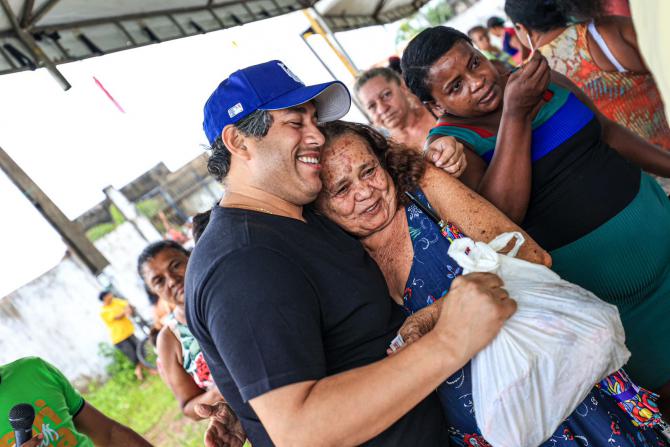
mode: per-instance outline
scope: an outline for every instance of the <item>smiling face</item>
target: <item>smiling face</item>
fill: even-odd
[[[485,115],[495,111],[502,105],[503,89],[502,78],[492,63],[466,41],[459,41],[447,52],[438,59],[430,68],[428,72],[427,82],[434,100],[429,103],[436,113],[441,115],[446,113],[461,117],[473,117]]]
[[[411,109],[411,105],[408,99],[410,94],[403,87],[393,80],[388,80],[380,75],[369,80],[358,90],[358,96],[365,109],[370,116],[375,126],[391,129],[404,126]]]
[[[188,257],[186,254],[178,250],[169,247],[160,251],[153,257],[148,259],[142,266],[142,276],[150,291],[174,306],[184,306],[184,280]]]
[[[346,133],[329,141],[322,156],[323,170],[322,175],[324,187],[316,202],[317,208],[327,217],[351,234],[362,238],[382,229],[390,223],[397,210],[396,190],[389,175],[383,168],[364,140],[353,133]]]
[[[255,186],[269,192],[293,204],[304,205],[314,200],[321,189],[320,173],[321,169],[320,158],[324,138],[317,126],[316,110],[313,104],[306,103],[296,107],[271,112],[273,122],[266,136],[261,138],[247,137],[245,143],[252,156],[249,161],[252,180]]]

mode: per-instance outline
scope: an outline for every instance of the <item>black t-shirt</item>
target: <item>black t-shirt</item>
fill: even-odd
[[[215,207],[208,225],[190,257],[186,278],[186,299],[189,327],[199,342],[218,387],[240,418],[254,447],[272,446],[272,442],[249,404],[249,400],[279,387],[298,382],[318,379],[377,361],[385,357],[387,347],[404,319],[402,311],[389,297],[385,281],[378,267],[358,242],[325,218],[308,210],[303,214],[307,222],[246,210]],[[436,394],[432,394],[386,431],[365,445],[404,446],[448,446],[447,428]]]

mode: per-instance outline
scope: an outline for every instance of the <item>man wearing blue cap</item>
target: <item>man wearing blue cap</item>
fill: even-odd
[[[272,61],[237,71],[219,85],[205,104],[204,128],[213,150],[208,167],[225,185],[225,194],[193,251],[186,275],[186,300],[188,325],[200,343],[219,389],[240,418],[253,447],[276,446],[382,445],[387,446],[447,446],[449,441],[441,409],[433,390],[492,339],[506,318],[514,312],[514,302],[507,297],[497,276],[483,274],[456,280],[447,299],[441,300],[441,315],[433,331],[389,358],[385,353],[405,316],[391,300],[380,270],[357,241],[328,220],[304,206],[313,201],[321,189],[320,156],[324,138],[316,124],[338,119],[346,114],[351,103],[347,89],[338,81],[306,87],[282,62]]]

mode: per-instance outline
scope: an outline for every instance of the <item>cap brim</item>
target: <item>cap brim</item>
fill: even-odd
[[[262,110],[279,110],[297,106],[306,102],[313,101],[316,108],[318,121],[322,123],[336,120],[341,118],[347,114],[351,105],[351,98],[348,90],[342,82],[338,81],[330,82],[311,86],[307,86],[294,90],[259,107]]]

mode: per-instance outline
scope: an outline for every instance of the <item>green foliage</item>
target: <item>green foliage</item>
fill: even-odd
[[[107,222],[92,227],[86,231],[86,235],[88,239],[92,242],[94,242],[99,239],[112,232],[116,227],[115,223]]]
[[[150,198],[137,203],[136,205],[138,212],[148,218],[152,224],[156,229],[159,233],[164,234],[167,230],[164,226],[162,222],[158,217],[158,214],[163,208],[165,206],[163,202],[155,198]]]
[[[192,446],[203,446],[203,435],[207,425],[206,422],[196,423],[185,417],[181,412],[178,404],[171,392],[158,376],[145,374],[146,378],[142,383],[138,382],[134,375],[134,367],[120,351],[107,343],[100,343],[99,348],[99,355],[110,361],[107,371],[110,375],[110,379],[103,383],[98,382],[90,384],[84,397],[88,402],[108,416],[140,433],[154,445],[163,447]]]
[[[402,21],[398,29],[396,37],[396,44],[407,42],[423,30],[429,27],[441,25],[452,17],[454,12],[450,4],[445,0],[440,0],[437,2],[430,2],[416,13],[408,18]]]
[[[428,23],[429,26],[436,26],[441,25],[448,20],[453,16],[453,10],[450,4],[445,1],[441,2],[431,7],[430,5],[424,10],[419,11],[421,12]]]
[[[121,351],[108,343],[102,342],[98,344],[98,355],[101,357],[106,359],[109,363],[106,369],[109,376],[114,377],[118,380],[122,380],[129,383],[135,380],[134,371],[134,366]]]
[[[136,204],[136,209],[137,207],[139,213],[150,219],[154,217],[161,210],[161,206],[158,200],[154,199],[146,199]]]
[[[111,378],[105,383],[92,383],[85,397],[87,401],[108,416],[123,424],[131,427],[139,433],[144,433],[153,427],[160,419],[165,408],[174,405],[175,401],[170,392],[157,376],[150,376],[143,383],[139,383],[134,375],[134,365],[117,349],[106,343],[100,343],[99,348],[99,355],[110,360],[107,370]]]
[[[100,343],[99,348],[99,355],[111,362],[107,368],[110,378],[104,383],[97,382],[89,384],[88,390],[84,395],[85,400],[111,418],[135,430],[156,447],[202,447],[204,434],[207,427],[207,421],[194,422],[183,415],[177,402],[168,388],[157,375],[146,375],[144,382],[138,382],[133,375],[134,367],[120,351],[107,343]],[[252,447],[247,442],[244,447]]]
[[[109,206],[109,210],[112,220],[117,227],[125,222],[125,218],[118,208],[113,204]]]
[[[411,19],[416,16],[411,16],[410,18],[406,19],[401,23],[397,32],[396,39],[396,44],[404,43],[409,41],[426,27],[418,27],[412,24]]]
[[[92,243],[115,230],[117,227],[125,222],[125,218],[116,206],[113,203],[109,208],[109,212],[112,218],[112,222],[105,222],[94,226],[85,232],[87,237]]]

